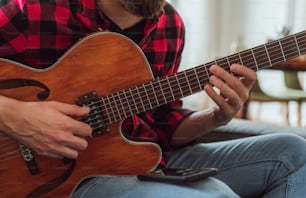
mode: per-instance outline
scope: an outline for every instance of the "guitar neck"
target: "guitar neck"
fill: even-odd
[[[102,108],[107,118],[107,123],[111,123],[119,121],[136,114],[142,113],[173,101],[193,94],[202,91],[211,74],[208,69],[211,65],[216,64],[230,72],[230,65],[236,63],[244,65],[255,71],[271,67],[274,65],[302,55],[306,53],[306,30],[265,44],[230,55],[202,65],[197,66],[167,77],[159,78],[141,85],[136,86],[129,89],[120,91],[102,98],[101,99]]]

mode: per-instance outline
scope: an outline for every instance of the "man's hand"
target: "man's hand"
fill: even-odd
[[[30,148],[38,154],[58,158],[78,158],[78,151],[83,150],[87,148],[87,142],[84,137],[91,135],[92,131],[89,125],[75,119],[74,119],[85,115],[89,113],[90,109],[86,107],[81,107],[74,105],[67,104],[56,102],[23,102],[3,97],[0,97],[0,131],[5,133]]]
[[[214,129],[229,122],[237,113],[242,108],[243,104],[248,98],[250,90],[256,79],[256,72],[248,68],[238,64],[233,64],[230,68],[231,72],[238,75],[233,75],[217,65],[210,66],[210,71],[212,74],[209,79],[210,84],[205,85],[204,89],[210,98],[215,101],[216,105],[207,109],[195,112],[189,115],[177,128],[172,137],[172,144],[176,146],[188,143],[210,132]],[[214,89],[215,86],[218,90]]]
[[[217,122],[225,124],[233,118],[242,107],[245,102],[248,98],[250,90],[256,79],[256,75],[255,71],[241,65],[237,64],[233,64],[230,68],[231,72],[238,75],[234,76],[222,68],[216,65],[210,66],[210,72],[214,75],[211,75],[209,79],[210,85],[206,85],[204,89],[207,93],[217,105],[214,111],[214,117]],[[217,88],[221,93],[217,93],[213,88],[213,86]],[[236,77],[240,75],[242,77]]]

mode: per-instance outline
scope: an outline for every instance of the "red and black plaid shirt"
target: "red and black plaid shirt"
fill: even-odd
[[[109,30],[112,23],[98,10],[94,0],[45,1],[33,0],[29,1],[23,0],[6,0],[0,2],[0,57],[9,59],[37,68],[45,68],[51,65],[69,48],[78,40],[86,34],[102,30]],[[159,18],[148,20],[144,23],[143,37],[138,44],[145,54],[150,64],[153,73],[155,77],[169,75],[177,72],[184,44],[184,26],[181,19],[171,5],[167,4]],[[147,137],[151,138],[159,144],[164,151],[172,150],[173,148],[170,143],[172,134],[180,123],[192,111],[181,109],[181,101],[176,101],[159,108],[127,119],[123,124],[122,129],[129,135],[136,137]],[[162,165],[166,162],[162,160]]]

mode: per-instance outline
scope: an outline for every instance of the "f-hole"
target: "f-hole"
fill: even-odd
[[[1,80],[0,83],[0,90],[8,89],[12,89],[21,87],[34,86],[44,89],[43,91],[38,92],[36,96],[39,100],[43,100],[47,99],[50,94],[50,89],[45,85],[38,81],[29,79],[10,79],[6,80]]]

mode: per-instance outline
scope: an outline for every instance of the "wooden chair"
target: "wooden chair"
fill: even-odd
[[[249,103],[254,102],[262,103],[269,102],[279,102],[284,104],[285,106],[285,118],[288,126],[289,124],[290,126],[289,115],[289,102],[292,101],[299,103],[303,100],[303,97],[302,97],[295,92],[295,90],[291,90],[287,89],[281,94],[277,95],[272,95],[268,93],[267,93],[262,89],[258,80],[257,80],[253,86],[250,92],[249,98],[244,105],[242,112],[242,118],[247,119],[248,117]],[[257,111],[260,112],[260,109]],[[297,116],[300,118],[300,115]]]
[[[286,87],[290,89],[301,90],[301,92],[303,96],[305,92],[302,86],[298,76],[298,71],[288,71],[284,70],[283,72],[284,76],[284,80]]]
[[[287,92],[300,98],[301,99],[297,101],[298,109],[298,122],[300,127],[302,123],[301,110],[302,112],[302,104],[305,100],[306,102],[306,92],[303,88],[300,81],[298,74],[298,71],[283,71],[284,76],[284,80]]]

